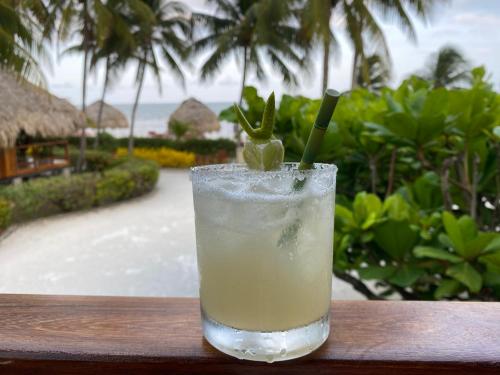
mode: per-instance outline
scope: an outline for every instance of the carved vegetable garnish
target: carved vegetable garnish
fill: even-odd
[[[241,126],[247,134],[249,138],[244,145],[243,152],[243,156],[248,168],[256,170],[265,171],[275,170],[279,169],[283,161],[284,155],[284,148],[281,141],[273,136],[273,132],[275,112],[275,100],[274,93],[271,93],[266,103],[261,123],[259,128],[252,127],[238,106],[234,103],[234,108],[239,122]]]

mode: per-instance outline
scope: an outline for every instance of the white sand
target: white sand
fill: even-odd
[[[157,188],[147,196],[105,208],[84,212],[72,213],[35,221],[15,228],[9,235],[0,240],[0,293],[73,294],[143,296],[198,296],[198,291],[193,208],[191,184],[187,170],[162,170]],[[350,285],[334,279],[333,292],[335,299],[363,299]]]

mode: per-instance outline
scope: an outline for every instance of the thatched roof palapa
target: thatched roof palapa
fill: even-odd
[[[85,125],[85,115],[66,100],[57,97],[40,88],[22,80],[18,80],[15,76],[8,72],[0,69],[0,147],[9,147],[14,145],[20,131],[24,130],[28,135],[46,137],[64,137],[75,133],[77,129]]]
[[[127,119],[125,115],[120,111],[114,107],[104,102],[103,107],[101,119],[100,128],[128,128],[129,124]],[[87,116],[91,121],[92,124],[95,128],[97,123],[101,101],[97,101],[92,104],[86,108],[85,112]]]
[[[208,132],[220,130],[220,126],[217,115],[204,104],[194,98],[190,98],[184,102],[171,114],[168,124],[170,129],[171,125],[176,122],[186,124],[189,129],[186,134],[186,138],[192,138],[203,137],[204,132]]]

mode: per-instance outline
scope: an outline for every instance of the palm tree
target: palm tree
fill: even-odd
[[[69,40],[76,33],[80,38],[80,42],[66,49],[62,54],[75,53],[83,53],[82,95],[82,111],[85,112],[86,106],[87,81],[89,70],[89,61],[96,48],[96,41],[98,29],[95,21],[97,13],[103,8],[100,0],[51,0],[47,8],[48,15],[44,29],[44,34],[50,37],[55,34],[57,38],[57,42]],[[86,139],[85,128],[81,129],[79,157],[77,164],[77,170],[79,171],[84,167],[85,161]]]
[[[470,74],[470,65],[466,59],[459,50],[451,46],[446,46],[441,48],[438,53],[431,56],[427,64],[426,70],[424,74],[424,78],[433,82],[434,87],[448,87],[461,82],[469,82],[471,77]]]
[[[328,84],[330,54],[338,45],[331,27],[331,20],[333,13],[337,14],[344,19],[343,26],[354,48],[354,59],[353,66],[361,65],[365,79],[368,79],[368,73],[367,56],[374,53],[378,53],[385,56],[386,60],[390,62],[389,50],[385,40],[384,34],[373,15],[373,11],[378,11],[383,17],[395,20],[412,40],[416,40],[415,32],[408,10],[412,11],[425,21],[436,2],[432,0],[373,0],[369,2],[362,0],[305,0],[300,16],[302,30],[300,34],[305,44],[314,45],[319,41],[323,50],[323,64],[322,95]],[[366,45],[375,50],[366,51]]]
[[[386,61],[381,55],[375,54],[367,57],[363,60],[367,63],[363,64],[361,59],[358,60],[354,66],[354,70],[352,88],[358,87],[364,87],[371,91],[376,93],[380,92],[382,88],[386,86],[390,78],[390,70]],[[365,65],[368,68],[366,72]]]
[[[298,29],[289,22],[293,17],[293,11],[289,1],[275,0],[258,1],[240,0],[233,1],[227,0],[209,0],[216,8],[215,15],[193,13],[194,24],[201,27],[196,28],[197,34],[191,48],[191,53],[198,54],[206,50],[210,50],[210,55],[201,68],[201,79],[205,80],[216,75],[225,61],[233,55],[242,63],[242,78],[239,102],[241,106],[243,92],[249,72],[254,70],[258,79],[264,79],[266,75],[263,65],[263,58],[268,59],[281,76],[284,82],[293,85],[297,84],[297,77],[293,71],[293,66],[301,68],[305,66],[304,57],[300,55],[299,45],[297,39]]]
[[[186,37],[190,30],[189,12],[186,6],[178,2],[165,2],[161,0],[145,0],[141,2],[130,2],[130,25],[136,45],[135,51],[127,59],[137,62],[136,82],[137,90],[132,111],[131,118],[128,152],[132,155],[134,144],[134,129],[136,113],[144,81],[146,70],[148,69],[155,75],[161,91],[161,79],[158,53],[162,57],[176,78],[184,85],[184,76],[179,64],[179,60],[185,58],[187,50]]]
[[[112,80],[125,65],[127,60],[127,56],[132,55],[135,47],[135,41],[130,31],[127,18],[126,8],[121,0],[109,0],[106,4],[96,3],[96,7],[102,7],[97,14],[97,24],[102,29],[98,34],[96,50],[90,61],[90,70],[95,71],[100,62],[104,60],[105,71],[104,76],[104,80],[96,125],[96,135],[94,141],[94,148],[98,149],[101,122],[106,92]]]
[[[44,57],[45,53],[42,42],[42,30],[37,26],[32,18],[33,13],[30,4],[12,0],[4,0],[0,2],[0,68],[9,70],[20,76],[36,83],[44,83],[44,77],[37,58]]]

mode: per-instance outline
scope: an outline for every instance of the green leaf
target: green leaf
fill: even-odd
[[[395,112],[397,113],[392,113],[386,116],[385,121],[383,125],[388,129],[394,134],[405,139],[414,140],[416,136],[417,130],[417,123],[415,119],[408,114],[403,112]]]
[[[337,204],[335,208],[335,218],[336,220],[341,222],[341,225],[343,225],[351,227],[355,227],[356,225],[353,216],[352,212],[347,208],[339,204]]]
[[[453,244],[450,239],[446,234],[442,233],[441,232],[438,236],[438,239],[441,244],[447,247],[453,248],[454,247]]]
[[[219,120],[230,122],[231,122],[234,124],[238,122],[238,117],[236,117],[236,112],[235,114],[234,109],[231,105],[231,107],[223,109],[219,114]]]
[[[422,145],[427,145],[432,142],[435,142],[437,138],[447,126],[446,117],[444,114],[440,113],[436,115],[427,116],[423,116],[419,119],[418,123],[416,139],[417,144]]]
[[[483,263],[488,263],[492,264],[497,267],[500,267],[500,252],[497,251],[497,252],[490,253],[485,255],[483,255],[478,259]]]
[[[366,232],[361,235],[361,242],[366,243],[372,241],[374,236],[373,232],[369,231],[371,232]]]
[[[458,263],[463,261],[463,259],[445,250],[437,248],[424,246],[417,246],[413,251],[414,255],[419,258],[424,258],[424,257],[442,260],[449,261],[453,263]]]
[[[383,250],[395,259],[401,259],[413,249],[418,239],[418,232],[412,229],[408,221],[406,220],[402,221],[389,220],[377,226],[374,230],[374,240]]]
[[[493,251],[500,250],[500,236],[499,234],[495,234],[495,238],[484,248],[484,252],[489,252]]]
[[[446,112],[449,99],[447,90],[443,88],[438,88],[428,93],[427,97],[426,97],[422,111],[422,116],[432,116],[437,114]]]
[[[372,226],[377,222],[378,216],[378,212],[370,212],[368,216],[361,226],[361,229],[366,230]]]
[[[411,218],[410,217],[410,207],[401,195],[395,194],[385,199],[383,206],[383,211],[387,213],[390,219],[399,221]]]
[[[364,225],[367,227],[365,229],[370,226],[370,221],[373,221],[374,215],[376,219],[380,215],[382,207],[382,204],[379,198],[374,194],[369,194],[365,192],[362,192],[357,194],[353,203],[353,216],[355,221],[360,227]]]
[[[458,219],[457,223],[459,227],[463,241],[466,242],[471,240],[477,237],[478,232],[476,223],[470,216],[464,215]]]
[[[471,292],[476,293],[480,291],[482,286],[482,278],[480,273],[472,266],[467,262],[457,264],[450,267],[446,270],[446,275],[447,275],[457,280],[466,286]]]
[[[352,242],[352,237],[349,235],[344,235],[336,231],[335,230],[334,237],[334,250],[333,254],[334,266],[343,270],[346,270],[350,268],[349,261],[346,253]]]
[[[490,286],[500,286],[500,271],[494,272],[486,271],[488,272],[483,273],[483,280],[485,285]]]
[[[411,190],[413,194],[413,199],[421,208],[426,209],[435,209],[443,205],[439,176],[433,172],[427,172],[415,180],[415,181],[411,186]]]
[[[465,247],[465,252],[469,258],[473,258],[477,256],[482,253],[486,252],[487,247],[498,235],[494,233],[488,233],[482,232],[475,238],[466,242]]]
[[[455,217],[450,213],[446,211],[442,216],[443,223],[449,238],[455,250],[461,255],[465,256],[464,248],[465,246],[464,241],[462,237],[461,230]]]
[[[383,280],[393,275],[396,270],[396,267],[390,265],[388,266],[369,266],[361,268],[357,270],[361,278],[367,280],[373,280],[371,279],[379,280]]]
[[[439,300],[445,297],[451,297],[457,294],[460,290],[461,285],[457,280],[449,279],[444,279],[446,280],[442,280],[437,289],[435,290],[434,294],[434,298],[438,300]]]
[[[405,287],[410,286],[416,282],[425,272],[424,270],[415,266],[407,264],[404,264],[402,267],[398,268],[395,274],[387,280],[392,283],[401,287]]]

